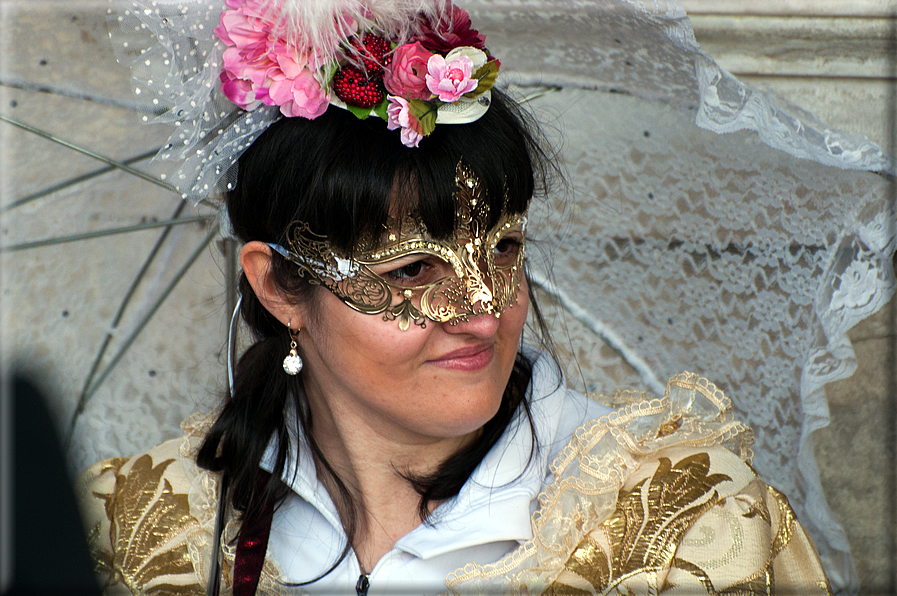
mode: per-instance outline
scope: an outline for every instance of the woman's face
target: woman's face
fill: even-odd
[[[457,323],[427,321],[425,327],[414,325],[403,331],[395,321],[384,321],[383,316],[358,313],[329,291],[319,288],[312,306],[314,313],[305,312],[299,343],[305,367],[301,372],[315,419],[322,419],[316,411],[323,407],[330,410],[334,419],[354,429],[361,425],[384,438],[413,444],[448,438],[463,437],[480,429],[497,411],[514,363],[528,307],[527,288],[524,279],[517,293],[517,301],[500,315],[482,314]],[[426,263],[412,263],[379,273],[414,282],[417,275],[428,275]],[[515,251],[513,244],[505,243],[498,250]]]

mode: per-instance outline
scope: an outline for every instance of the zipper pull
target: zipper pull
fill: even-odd
[[[369,578],[367,574],[362,573],[359,577],[355,587],[357,596],[367,596],[368,590],[370,585]]]

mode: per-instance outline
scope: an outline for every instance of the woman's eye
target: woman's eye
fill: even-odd
[[[415,262],[401,267],[390,272],[390,275],[395,278],[400,279],[414,278],[420,275],[423,269],[424,265],[422,261],[417,261]]]
[[[435,265],[426,259],[420,259],[393,269],[381,275],[390,281],[399,285],[406,286],[413,286],[424,285],[432,282],[439,277],[439,268]]]
[[[521,240],[513,236],[509,236],[501,239],[494,247],[493,252],[496,266],[509,266],[514,264],[520,251],[522,245]]]

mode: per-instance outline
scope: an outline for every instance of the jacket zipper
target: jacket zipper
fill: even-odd
[[[370,585],[369,578],[367,574],[362,573],[359,577],[355,587],[357,596],[367,596]]]

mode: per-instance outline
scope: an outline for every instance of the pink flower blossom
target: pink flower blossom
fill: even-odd
[[[232,102],[243,109],[251,111],[257,107],[261,102],[257,99],[256,94],[250,81],[235,78],[227,71],[223,71],[220,75],[221,85],[221,89],[224,95]]]
[[[394,130],[401,127],[401,140],[404,145],[410,147],[418,147],[420,141],[424,136],[420,131],[420,125],[416,118],[411,114],[409,102],[402,97],[390,96],[388,97],[390,104],[387,110],[388,117],[387,126],[388,130]]]
[[[229,48],[223,53],[224,71],[229,73],[232,77],[250,81],[257,86],[261,86],[266,79],[268,70],[277,65],[268,57],[267,46],[265,43],[242,49],[234,47]]]
[[[420,41],[425,48],[434,52],[446,53],[457,47],[469,46],[481,49],[485,48],[485,36],[476,30],[471,28],[472,23],[468,13],[463,9],[453,5],[449,2],[450,11],[446,10],[439,22],[433,23],[428,20],[424,25],[422,32],[411,41]],[[446,16],[450,13],[451,17]]]
[[[425,49],[418,41],[398,47],[393,54],[391,63],[385,68],[384,79],[384,85],[391,94],[411,99],[429,99],[431,94],[428,89],[425,77],[427,70],[427,62],[433,54]]]
[[[283,74],[286,78],[294,78],[300,76],[301,72],[309,67],[307,61],[289,48],[286,44],[279,40],[269,43],[268,57]]]
[[[288,117],[300,116],[309,119],[315,119],[326,111],[329,105],[329,97],[320,84],[309,70],[303,68],[295,77],[284,76],[279,80],[272,80],[269,89],[269,94],[274,105],[278,105],[282,114]]]
[[[227,12],[237,12],[252,20],[263,23],[256,28],[263,28],[270,29],[270,25],[277,17],[276,13],[272,13],[270,7],[266,11],[266,5],[271,5],[270,0],[226,0],[226,4],[232,10]]]
[[[241,10],[227,10],[220,15],[220,25],[214,29],[214,33],[227,45],[242,49],[260,41],[265,42],[267,35],[258,19],[250,18]]]
[[[309,68],[309,56],[298,52],[283,39],[283,25],[273,21],[268,0],[227,0],[227,6],[232,10],[225,10],[220,17],[220,25],[213,31],[227,47],[223,54],[224,69],[220,77],[222,93],[234,103],[244,109],[251,110],[261,104],[280,106],[282,114],[290,117],[299,116],[312,119],[320,115],[328,108],[329,96]]]
[[[427,68],[426,83],[429,90],[440,98],[443,103],[455,103],[465,94],[477,89],[478,81],[472,78],[473,62],[468,56],[459,56],[449,61],[440,55],[434,54],[428,61]]]

